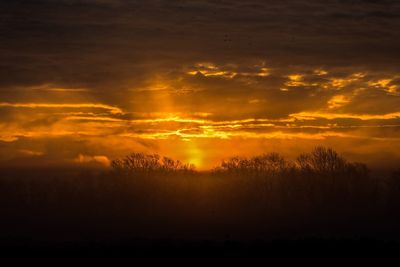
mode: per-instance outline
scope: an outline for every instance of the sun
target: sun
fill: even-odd
[[[186,148],[187,156],[186,154],[187,161],[188,163],[193,164],[195,165],[197,169],[202,169],[204,166],[204,151],[199,148],[193,141],[189,141],[187,144],[187,150]]]

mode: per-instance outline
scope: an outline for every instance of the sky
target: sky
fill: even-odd
[[[290,159],[319,145],[332,147],[351,160],[365,162],[373,168],[396,168],[400,161],[400,3],[396,0],[267,0],[209,0],[198,1],[158,0],[40,0],[34,1],[2,0],[0,7],[0,166],[50,166],[95,165],[108,166],[111,160],[133,152],[157,153],[195,164],[200,169],[212,168],[222,159],[237,155],[248,156],[276,151]]]

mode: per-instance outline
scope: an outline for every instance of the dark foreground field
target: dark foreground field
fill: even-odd
[[[398,173],[372,176],[364,165],[347,162],[332,150],[320,148],[298,158],[296,162],[288,162],[275,153],[249,159],[235,158],[225,161],[215,170],[207,172],[196,172],[189,166],[166,159],[138,154],[113,162],[113,170],[51,169],[2,169],[0,180],[0,244],[3,252],[5,248],[86,249],[133,249],[137,250],[206,248],[210,250],[252,250],[266,247],[295,246],[329,248],[336,245],[349,246],[362,244],[372,247],[396,246],[400,240],[400,177]]]

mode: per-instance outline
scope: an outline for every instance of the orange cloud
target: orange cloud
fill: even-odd
[[[350,103],[350,99],[344,95],[335,95],[328,101],[328,105],[329,109],[333,109],[341,107],[349,103]]]
[[[320,118],[325,119],[357,119],[365,121],[368,120],[384,120],[395,119],[400,118],[400,112],[396,112],[384,114],[360,114],[342,113],[338,113],[318,112],[298,112],[300,113],[290,114],[290,117],[300,120],[315,120]]]
[[[123,112],[120,108],[104,104],[92,103],[16,103],[0,102],[0,107],[22,108],[47,108],[51,109],[58,108],[67,108],[76,109],[87,108],[102,109],[107,110],[114,114],[122,114]]]

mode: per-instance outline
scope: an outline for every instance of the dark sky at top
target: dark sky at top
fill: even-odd
[[[105,83],[115,84],[116,79],[122,84],[141,78],[150,70],[172,71],[184,64],[192,64],[199,61],[214,62],[221,64],[232,62],[238,63],[252,59],[265,59],[273,66],[285,67],[292,65],[365,68],[384,71],[398,71],[400,39],[400,2],[393,0],[331,0],[323,1],[311,0],[289,1],[282,0],[264,1],[177,1],[173,0],[125,1],[113,0],[59,1],[22,1],[15,0],[0,2],[0,32],[1,86],[29,85],[48,82],[94,86],[101,86]]]

